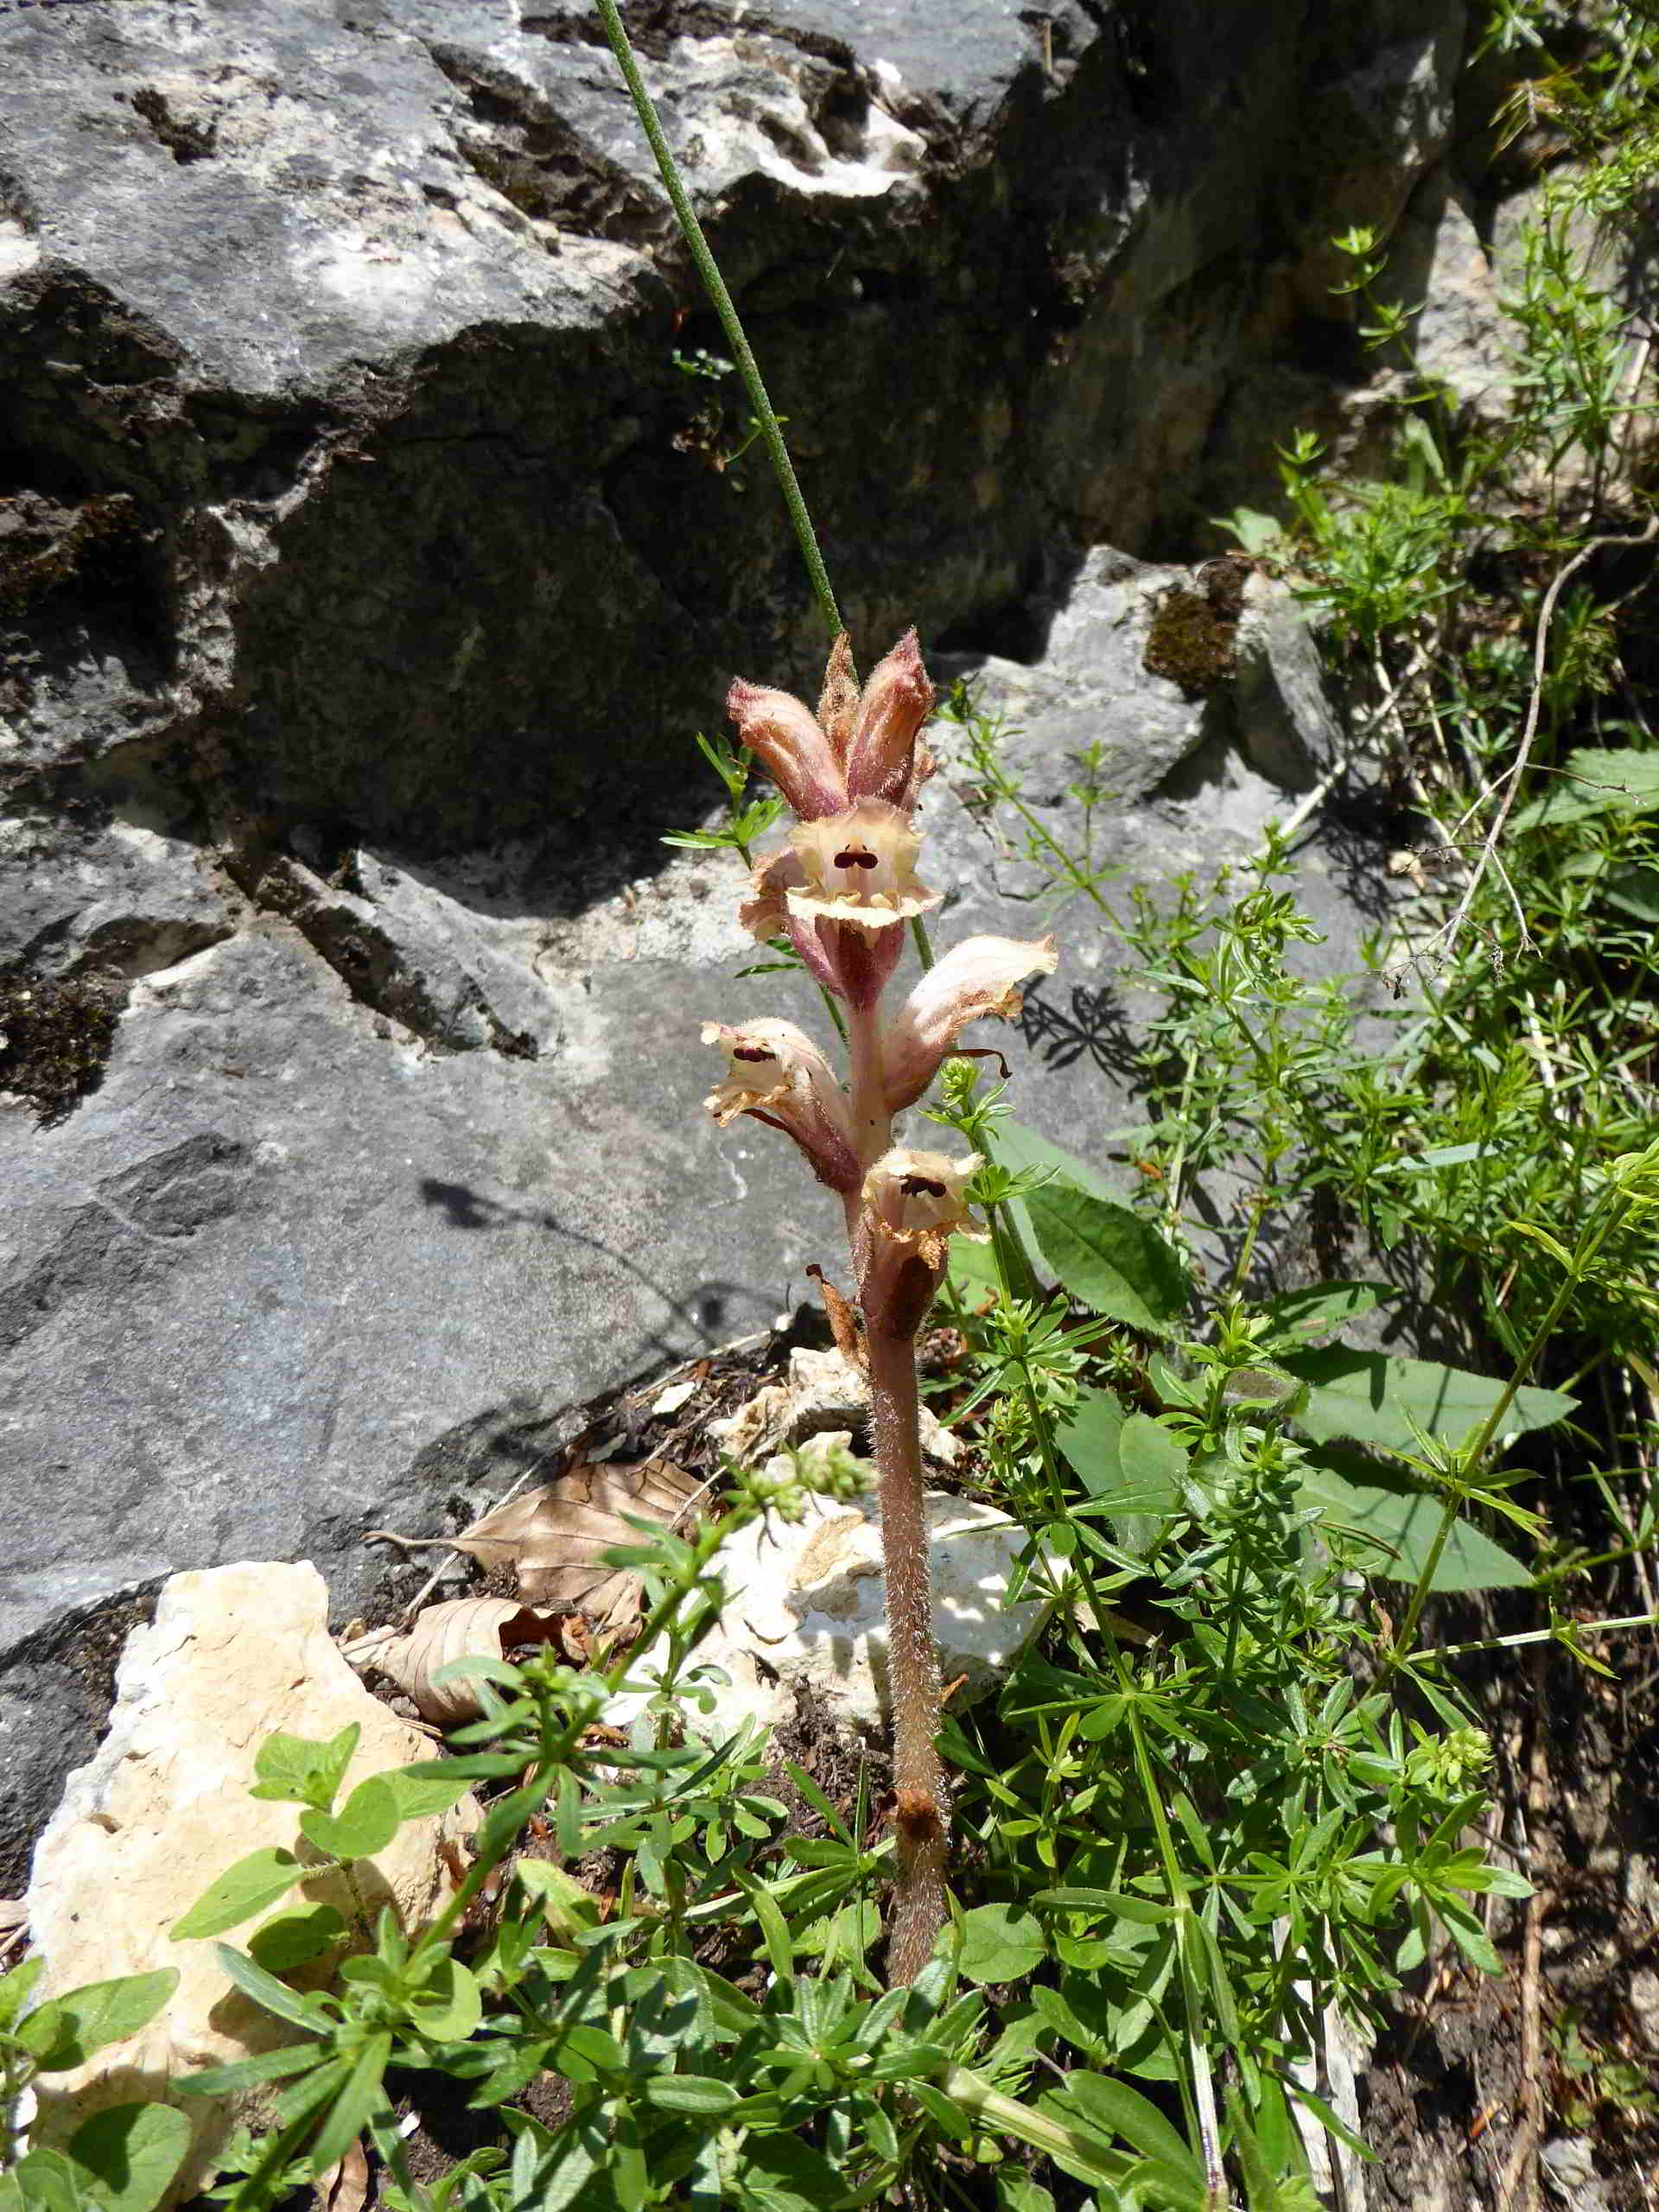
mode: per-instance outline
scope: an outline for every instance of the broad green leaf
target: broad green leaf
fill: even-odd
[[[469,1788],[468,1776],[451,1771],[454,1762],[424,1762],[414,1767],[389,1770],[377,1777],[392,1791],[402,1821],[440,1814],[457,1803]]]
[[[1625,748],[1575,748],[1569,753],[1564,769],[1551,776],[1548,791],[1516,810],[1510,826],[1511,836],[1544,825],[1561,828],[1607,812],[1659,810],[1659,751],[1629,747]]]
[[[1197,2166],[1191,2150],[1161,2112],[1149,2100],[1122,2082],[1078,2070],[1069,2074],[1062,2096],[1088,2124],[1122,2138],[1145,2156],[1183,2176],[1194,2177]]]
[[[1379,1304],[1399,1294],[1391,1286],[1357,1281],[1331,1281],[1320,1282],[1268,1300],[1264,1309],[1281,1331],[1308,1342],[1333,1332],[1344,1322],[1375,1309]]]
[[[220,1875],[191,1909],[168,1932],[175,1941],[209,1937],[228,1930],[269,1907],[310,1872],[289,1851],[266,1847],[246,1855]]]
[[[1092,1164],[1014,1118],[997,1122],[992,1141],[997,1162],[1013,1170],[1052,1169],[1082,1191],[1109,1201],[1121,1202],[1121,1193]],[[1101,1142],[1121,1137],[1131,1133],[1121,1130],[1105,1133]]]
[[[353,1722],[327,1741],[307,1739],[278,1731],[265,1738],[256,1753],[255,1768],[258,1780],[248,1793],[256,1799],[299,1802],[327,1814],[360,1738],[360,1723]]]
[[[1058,1180],[1029,1195],[1025,1202],[1040,1251],[1065,1290],[1093,1310],[1147,1332],[1165,1334],[1185,1306],[1188,1287],[1185,1262],[1154,1227],[1117,1201],[1103,1198],[1069,1181]]]
[[[524,1888],[542,1904],[549,1926],[561,1935],[599,1925],[601,1904],[594,1893],[550,1861],[521,1857],[515,1862],[514,1873]]]
[[[963,1941],[957,1967],[963,1979],[977,1985],[999,1984],[1020,1980],[1035,1970],[1048,1953],[1042,1926],[1029,1910],[1019,1905],[993,1904],[976,1908],[963,1916]]]
[[[1459,1445],[1489,1416],[1506,1387],[1501,1381],[1440,1364],[1337,1345],[1287,1355],[1283,1365],[1310,1385],[1306,1401],[1294,1416],[1297,1425],[1319,1443],[1344,1438],[1395,1452],[1410,1453],[1417,1448],[1413,1422],[1440,1442]],[[1553,1425],[1573,1410],[1577,1402],[1563,1393],[1529,1386],[1521,1389],[1504,1417],[1506,1433],[1516,1434]]]
[[[397,1834],[402,1820],[397,1792],[384,1778],[373,1776],[358,1785],[335,1816],[311,1811],[301,1815],[301,1831],[315,1848],[342,1861],[367,1858],[389,1845]]]
[[[98,2212],[86,2177],[64,2153],[42,2145],[22,2158],[12,2174],[0,2177],[0,2188],[9,2182],[16,2184],[16,2201],[28,2212]]]
[[[7,2030],[20,2015],[44,1968],[45,1961],[43,1955],[36,1954],[23,1961],[10,1972],[0,1976],[0,2031]]]
[[[73,2134],[67,2146],[69,2158],[91,2177],[91,2192],[103,2212],[150,2212],[174,2179],[189,2147],[193,2130],[188,2116],[175,2106],[135,2103],[106,2108],[86,2121]]]
[[[482,2017],[481,2001],[476,1980],[466,1966],[452,1958],[442,1961],[434,1970],[424,1989],[409,2000],[410,2016],[424,2035],[437,2042],[461,2042],[471,2036]]]
[[[707,2115],[718,2114],[729,2111],[739,2101],[739,2093],[728,2082],[711,2077],[688,2074],[653,2074],[645,2077],[645,2101],[664,2110]]]
[[[1084,1391],[1059,1433],[1060,1448],[1087,1490],[1109,1510],[1119,1541],[1136,1556],[1144,1555],[1157,1540],[1160,1520],[1183,1510],[1179,1479],[1186,1465],[1186,1453],[1176,1438],[1160,1423],[1141,1413],[1128,1414],[1113,1392],[1101,1389]]]
[[[1328,1446],[1308,1459],[1298,1491],[1299,1506],[1317,1506],[1326,1522],[1372,1540],[1377,1548],[1359,1562],[1365,1573],[1414,1585],[1421,1573],[1442,1517],[1441,1501],[1358,1453]],[[1435,1570],[1432,1588],[1443,1592],[1529,1586],[1534,1578],[1523,1564],[1471,1522],[1454,1522]]]
[[[178,1987],[179,1970],[169,1967],[83,1986],[42,2006],[22,2023],[19,2036],[41,2072],[66,2071],[81,2065],[99,2050],[134,2036],[160,2013]]]
[[[850,2193],[847,2182],[824,2156],[794,2133],[752,2134],[744,2144],[742,2171],[746,2194],[762,2198],[767,2204],[795,2212],[820,2212],[847,2202]]]
[[[1659,925],[1659,867],[1625,867],[1611,871],[1604,887],[1604,896],[1610,906],[1646,925]]]
[[[276,1976],[311,1962],[341,1939],[346,1930],[343,1916],[334,1906],[323,1904],[285,1912],[264,1923],[248,1940],[248,1952],[261,1967]]]

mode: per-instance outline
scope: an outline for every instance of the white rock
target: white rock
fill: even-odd
[[[874,1495],[849,1503],[814,1497],[799,1524],[753,1524],[729,1539],[713,1562],[728,1594],[721,1624],[696,1649],[696,1663],[723,1671],[729,1686],[714,1688],[714,1707],[702,1727],[727,1733],[747,1719],[771,1725],[792,1715],[797,1688],[807,1685],[849,1724],[879,1725],[887,1710],[887,1643],[880,1518]],[[1012,1602],[1007,1594],[1015,1560],[1028,1541],[1020,1526],[990,1506],[933,1491],[925,1499],[934,1595],[934,1631],[945,1682],[965,1677],[952,1700],[961,1705],[994,1687],[1046,1620],[1050,1604],[1033,1587]],[[650,1701],[644,1691],[613,1700],[606,1717],[626,1727]],[[635,1681],[655,1678],[649,1654],[631,1670]]]
[[[167,1932],[226,1867],[256,1848],[296,1846],[301,1806],[251,1800],[256,1751],[272,1731],[323,1739],[356,1721],[362,1733],[336,1802],[367,1776],[433,1756],[433,1745],[365,1690],[327,1634],[326,1585],[314,1566],[242,1563],[172,1576],[162,1589],[153,1624],[133,1631],[120,1662],[110,1731],[92,1761],[69,1776],[63,1801],[36,1848],[27,1905],[33,1942],[48,1961],[41,1996],[58,1995],[83,1983],[173,1965],[181,1976],[170,2006],[139,2037],[102,2051],[77,2073],[41,2077],[37,2141],[61,2139],[92,2112],[140,2099],[180,2102],[197,2129],[194,2149],[163,2204],[181,2202],[213,2178],[215,2155],[237,2119],[257,2120],[257,2103],[236,2108],[171,2094],[175,2077],[292,2041],[293,2029],[254,2006],[226,1980],[211,1941],[174,1942]],[[479,1810],[470,1796],[445,1816],[406,1823],[389,1847],[358,1869],[371,1913],[391,1902],[407,1931],[418,1931],[441,1906],[452,1887],[438,1845],[475,1827]],[[320,1878],[299,1886],[262,1919],[307,1903],[334,1903],[350,1921],[352,1907],[339,1882]],[[226,1938],[243,1948],[257,1921]]]
[[[787,1445],[798,1445],[825,1433],[866,1422],[869,1409],[868,1380],[836,1350],[817,1351],[799,1347],[790,1353],[787,1382],[766,1385],[734,1414],[709,1425],[709,1433],[720,1440],[734,1459],[748,1465]],[[954,1465],[960,1451],[959,1440],[924,1406],[921,1411],[921,1441],[925,1454],[944,1465]]]

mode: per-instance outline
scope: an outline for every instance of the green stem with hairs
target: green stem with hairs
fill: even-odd
[[[810,518],[760,372],[735,308],[687,194],[652,99],[645,86],[616,0],[595,0],[606,34],[657,164],[685,242],[715,309],[748,395],[802,552],[815,596],[832,637],[841,634],[843,625],[818,546]]]

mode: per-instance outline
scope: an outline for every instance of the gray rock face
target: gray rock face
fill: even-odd
[[[0,1885],[98,1723],[111,1613],[169,1571],[248,1555],[316,1558],[343,1616],[367,1600],[363,1526],[429,1527],[492,1495],[575,1428],[583,1399],[642,1367],[763,1325],[837,1249],[833,1211],[760,1128],[715,1132],[696,1020],[801,1009],[784,978],[742,979],[733,865],[657,844],[708,800],[686,766],[734,671],[815,690],[822,652],[791,543],[738,395],[588,8],[556,0],[534,16],[495,0],[92,0],[0,16],[0,1430],[9,1476],[0,1506]],[[645,67],[772,384],[862,658],[912,622],[1017,724],[1007,747],[1045,819],[1064,819],[1072,751],[1098,740],[1110,770],[1109,854],[1140,880],[1240,850],[1327,759],[1332,728],[1292,621],[1234,628],[1213,572],[1148,566],[1243,484],[1260,504],[1292,411],[1248,404],[1252,391],[1319,391],[1345,342],[1319,276],[1330,225],[1397,209],[1442,151],[1463,10],[1452,0],[1375,0],[1363,10],[1136,8],[908,5],[899,0],[690,0],[635,11]],[[1070,909],[1065,961],[1013,1040],[1022,1113],[1071,1141],[1122,1118],[1126,1025],[1107,941]],[[1033,928],[1038,881],[985,820],[949,734],[927,822],[950,899],[934,934]],[[1311,855],[1306,893],[1347,966],[1361,916],[1332,862]],[[1163,632],[1195,623],[1220,658],[1200,683]]]

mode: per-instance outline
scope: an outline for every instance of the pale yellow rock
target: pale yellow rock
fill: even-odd
[[[293,2042],[296,2030],[257,2009],[225,1979],[212,1941],[173,1942],[167,1931],[229,1866],[253,1850],[298,1844],[301,1807],[250,1799],[257,1749],[273,1730],[317,1740],[359,1722],[362,1735],[335,1803],[367,1776],[433,1757],[434,1745],[370,1695],[342,1657],[327,1630],[327,1587],[312,1565],[243,1563],[173,1576],[162,1590],[153,1625],[133,1631],[120,1663],[110,1731],[94,1759],[70,1777],[61,1804],[37,1847],[27,1904],[33,1942],[48,1960],[42,1996],[56,1995],[86,1982],[172,1965],[181,1977],[170,2006],[142,2036],[100,2053],[77,2074],[41,2077],[35,2141],[60,2141],[94,2110],[141,2099],[179,2103],[197,2128],[193,2152],[164,2203],[180,2203],[212,2178],[216,2154],[237,2119],[258,2119],[257,2101],[235,2113],[170,2092],[178,2076]],[[441,1845],[476,1826],[479,1808],[468,1797],[448,1814],[406,1824],[387,1848],[358,1870],[371,1916],[391,1902],[407,1931],[416,1932],[440,1910],[453,1887]],[[305,1902],[329,1902],[353,1917],[340,1878],[321,1877],[299,1886],[260,1920]],[[220,1939],[245,1948],[257,1918]]]

